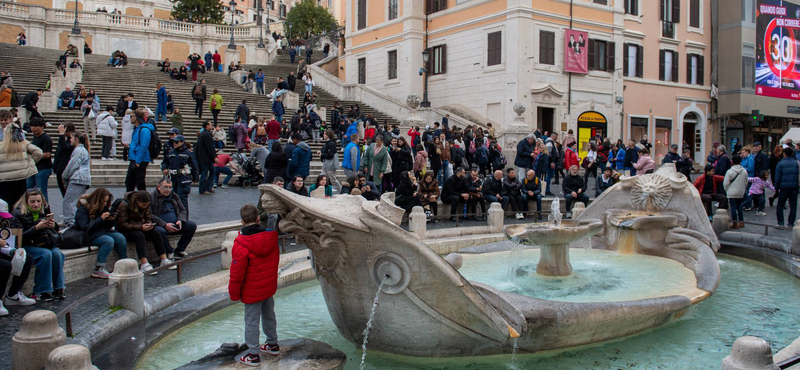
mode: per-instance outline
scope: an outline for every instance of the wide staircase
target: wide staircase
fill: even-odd
[[[128,65],[120,69],[107,66],[108,56],[96,55],[87,55],[82,86],[95,90],[100,100],[102,109],[109,105],[116,107],[119,96],[133,93],[140,108],[148,107],[155,112],[156,104],[156,83],[163,83],[173,98],[175,108],[179,108],[183,117],[184,135],[190,143],[195,140],[204,121],[212,118],[206,101],[202,119],[193,114],[195,103],[191,96],[191,91],[194,85],[191,81],[185,82],[171,80],[168,74],[161,73],[156,65],[157,61],[149,61],[150,66],[142,67],[139,59],[130,58]],[[0,70],[9,70],[14,80],[14,89],[23,94],[45,86],[61,51],[52,49],[19,46],[0,43]],[[205,78],[209,96],[214,89],[218,89],[225,102],[219,116],[219,124],[226,129],[233,123],[233,116],[238,105],[245,99],[251,112],[260,116],[271,116],[271,101],[265,96],[246,92],[225,73],[206,72],[198,74],[198,79]],[[93,144],[92,157],[93,184],[97,186],[123,186],[128,164],[121,160],[121,126],[117,140],[117,161],[100,161],[100,138]],[[262,70],[265,75],[265,89],[268,93],[276,86],[278,77],[286,77],[290,71],[296,71],[297,65],[290,64],[288,56],[279,56],[275,63],[269,66],[247,65],[246,69]],[[80,132],[84,130],[80,110],[61,110],[42,114],[49,125],[46,129],[56,143],[58,137],[57,128],[60,123],[72,122]],[[366,105],[353,101],[339,101],[343,107],[358,104],[364,114],[372,114],[381,123],[398,124],[398,122]],[[313,154],[310,175],[306,181],[309,185],[321,171],[321,163],[316,153],[322,147],[322,143],[309,143]],[[328,108],[326,120],[330,121],[330,109],[337,98],[316,87],[318,106]],[[152,181],[160,177],[160,157],[148,169],[148,178]],[[164,141],[167,137],[166,132],[172,127],[169,123],[157,122],[155,127]],[[223,152],[230,153],[235,151],[229,140]],[[296,91],[302,95],[303,89],[302,81],[298,80]],[[288,121],[292,116],[287,112],[283,119]],[[339,181],[345,180],[340,170]]]

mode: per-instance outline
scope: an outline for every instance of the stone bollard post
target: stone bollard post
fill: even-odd
[[[54,312],[45,310],[37,310],[29,313],[23,317],[20,329],[12,338],[12,370],[36,370],[45,368],[47,360],[47,354],[58,347],[64,345],[66,338],[65,331],[58,324],[58,320]]]
[[[140,318],[144,317],[144,274],[139,270],[137,261],[133,259],[128,258],[119,260],[115,263],[114,271],[109,278],[109,284],[116,282],[120,285],[109,291],[109,305],[113,307],[117,306],[132,311]]]
[[[463,263],[463,257],[458,253],[449,253],[444,259],[452,266],[457,270],[458,270],[462,267]]]
[[[793,235],[792,240],[792,253],[795,254],[800,253],[800,223],[798,223],[793,227],[792,231]]]
[[[713,217],[712,222],[712,228],[717,236],[719,236],[724,232],[729,230],[731,219],[727,212],[727,208],[726,210],[721,208],[716,210],[716,212]]]
[[[586,208],[584,203],[580,202],[576,202],[573,206],[571,219],[575,220],[576,219],[584,212]]]
[[[222,247],[226,249],[227,252],[221,253],[221,267],[224,269],[230,269],[232,261],[232,250],[235,238],[238,236],[238,231],[229,231],[227,234],[225,239],[222,244]]]
[[[499,202],[492,202],[488,211],[488,224],[491,228],[493,232],[501,232],[503,228],[504,222],[503,208]]]
[[[85,55],[84,50],[85,36],[81,35],[77,35],[70,33],[68,36],[68,43],[73,45],[77,47],[78,53],[77,58],[80,61],[81,65],[85,66]],[[71,56],[68,59],[68,64],[72,62],[77,57]]]
[[[423,207],[419,206],[415,206],[410,214],[409,219],[409,231],[419,238],[420,240],[424,240],[426,238],[427,222],[427,218],[425,213]]]
[[[730,355],[723,359],[722,366],[722,370],[779,370],[779,367],[774,363],[771,349],[769,343],[760,338],[751,336],[744,336],[736,339],[733,345],[732,351]]]
[[[91,364],[91,355],[89,349],[81,345],[72,344],[70,345],[63,345],[51,351],[47,358],[46,370],[97,370],[99,369]]]

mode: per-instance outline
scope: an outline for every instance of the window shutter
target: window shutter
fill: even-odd
[[[502,59],[501,54],[501,33],[499,30],[498,32],[494,32],[488,35],[487,62],[487,66],[501,64]]]
[[[433,8],[433,4],[435,0],[425,0],[425,10],[426,14],[430,14],[434,12],[432,10]]]
[[[692,67],[691,69],[692,61],[692,54],[688,53],[687,54],[687,79],[687,83],[690,84],[691,84],[692,78]]]
[[[357,9],[358,15],[357,19],[358,25],[358,30],[366,28],[366,0],[359,0],[358,3],[358,11]]]
[[[675,82],[679,82],[679,53],[673,50],[672,55],[672,81]]]
[[[672,5],[673,9],[672,16],[672,22],[677,23],[681,22],[680,21],[680,1],[682,0],[672,0]]]
[[[594,70],[595,68],[595,42],[593,39],[589,39],[588,48],[589,53],[588,56],[588,69],[590,70]]]
[[[623,76],[629,76],[629,71],[628,73],[629,65],[629,60],[628,62],[629,56],[629,50],[630,44],[625,43],[624,45],[623,43]]]
[[[616,55],[615,42],[608,42],[606,49],[606,71],[613,73],[615,68],[615,57]]]
[[[441,72],[442,74],[446,73],[447,59],[447,54],[446,45],[442,45],[441,48]]]
[[[704,58],[702,55],[698,55],[697,58],[697,83],[700,85],[704,85]]]
[[[664,81],[665,79],[665,55],[666,51],[664,50],[660,50],[659,53],[659,66],[660,64],[659,71],[659,80]]]
[[[659,13],[659,20],[665,20],[665,15],[666,1],[668,0],[660,0]]]
[[[639,45],[641,46],[637,46],[636,68],[636,77],[643,77],[643,46]]]
[[[700,3],[699,5],[700,0],[690,0],[690,18],[689,22],[691,27],[699,27],[699,23]]]
[[[447,9],[447,0],[438,0],[440,1],[440,5],[439,10],[443,10]]]
[[[631,13],[631,14],[636,15],[638,15],[638,1],[640,0],[630,0],[631,2],[631,8],[633,9]]]

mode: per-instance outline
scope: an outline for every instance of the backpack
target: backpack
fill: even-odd
[[[256,135],[259,136],[263,136],[267,135],[266,130],[267,129],[263,126],[258,126]]]
[[[193,95],[198,96],[202,96],[202,87],[200,84],[196,84],[194,88]]]
[[[480,148],[476,149],[477,158],[477,162],[478,164],[485,165],[489,163],[488,155],[487,150],[486,148],[481,146]]]
[[[156,131],[148,129],[150,132],[150,142],[148,148],[149,153],[151,160],[157,159],[163,148],[162,142],[159,137]]]
[[[20,105],[20,99],[18,94],[15,89],[11,89],[11,93],[10,106],[13,107],[19,107]]]
[[[498,158],[500,166],[501,167],[505,167],[507,164],[507,160],[505,156],[502,152],[500,152]]]
[[[469,153],[475,153],[476,149],[476,146],[474,141],[470,141],[470,144],[468,149],[469,151]]]
[[[114,200],[109,210],[110,213],[114,213],[117,212],[119,207],[123,202],[127,204],[128,202],[122,197],[121,197]]]

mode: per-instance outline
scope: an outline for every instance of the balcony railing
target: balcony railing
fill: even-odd
[[[662,21],[662,37],[669,38],[674,38],[675,36],[675,25],[673,22],[669,21]]]

